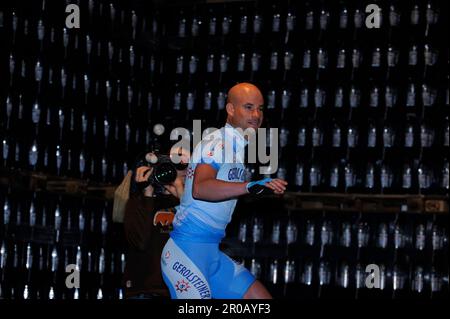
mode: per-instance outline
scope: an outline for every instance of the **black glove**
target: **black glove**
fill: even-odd
[[[248,193],[257,195],[264,194],[274,194],[273,190],[265,186],[265,183],[272,181],[272,179],[270,178],[266,178],[261,180],[250,182],[246,185],[246,188]]]

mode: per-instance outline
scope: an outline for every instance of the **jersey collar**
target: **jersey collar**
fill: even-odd
[[[242,131],[238,130],[230,124],[226,122],[225,126],[225,130],[226,134],[228,132],[232,133],[233,139],[233,144],[236,143],[240,148],[244,148],[248,143],[244,136],[241,132]]]

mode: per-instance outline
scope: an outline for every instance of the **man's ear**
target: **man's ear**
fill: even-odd
[[[226,110],[228,115],[230,116],[234,116],[234,105],[231,103],[227,103],[226,106]]]

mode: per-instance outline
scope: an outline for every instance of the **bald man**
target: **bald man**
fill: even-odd
[[[208,299],[212,298],[223,299],[268,299],[272,297],[263,285],[245,268],[219,250],[219,245],[225,234],[225,230],[231,219],[238,197],[249,193],[258,194],[264,189],[268,189],[277,194],[281,194],[285,191],[287,183],[279,179],[267,179],[250,182],[245,182],[244,150],[248,142],[248,137],[243,131],[254,133],[262,124],[264,101],[260,90],[251,83],[240,83],[229,90],[226,108],[227,114],[226,126],[207,135],[196,147],[186,173],[185,191],[173,222],[173,230],[161,256],[161,265],[164,280],[169,289],[172,298],[183,299]]]

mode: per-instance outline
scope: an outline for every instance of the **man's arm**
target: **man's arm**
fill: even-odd
[[[179,200],[173,196],[163,196],[153,197],[154,190],[152,185],[148,185],[145,189],[137,193],[132,194],[127,202],[125,210],[124,223],[125,235],[127,240],[132,247],[141,250],[146,250],[148,247],[152,236],[156,229],[153,223],[154,216],[157,211],[161,209],[173,207],[179,204]],[[146,182],[153,169],[143,166],[136,169],[135,179],[136,183]]]
[[[248,193],[247,188],[247,182],[228,182],[216,179],[217,172],[210,164],[198,164],[195,170],[193,183],[192,196],[196,199],[208,201],[221,201],[240,196]],[[273,190],[275,194],[282,194],[286,188],[287,183],[284,180],[274,179],[270,182],[266,182],[265,186]]]
[[[228,182],[216,179],[217,172],[210,164],[198,164],[195,170],[193,183],[192,196],[196,199],[211,201],[221,201],[242,195],[247,194],[246,185],[248,183],[242,182]]]

